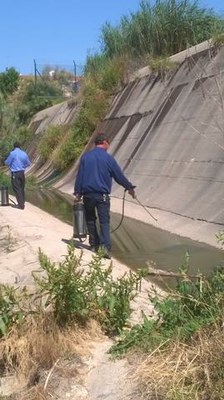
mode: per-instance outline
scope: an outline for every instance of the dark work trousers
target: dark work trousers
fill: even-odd
[[[110,251],[111,247],[110,234],[110,198],[108,194],[90,193],[83,196],[83,201],[85,209],[87,227],[89,235],[89,242],[90,246],[98,247],[100,246],[104,246]],[[100,229],[100,233],[98,233],[96,224],[97,216],[98,214]]]
[[[12,172],[11,177],[11,181],[13,190],[15,194],[17,202],[19,207],[24,208],[25,198],[25,175],[24,171],[19,171],[15,172]]]

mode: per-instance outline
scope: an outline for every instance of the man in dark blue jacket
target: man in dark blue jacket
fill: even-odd
[[[15,141],[14,145],[14,149],[10,153],[5,161],[5,163],[9,168],[11,172],[11,179],[12,187],[16,197],[18,203],[16,207],[20,209],[24,209],[25,205],[25,169],[32,164],[26,152],[21,149],[19,143]]]
[[[91,249],[97,251],[99,248],[103,250],[103,254],[105,258],[110,258],[111,243],[110,236],[110,197],[112,182],[112,178],[120,185],[124,187],[133,198],[135,197],[134,185],[128,181],[114,157],[107,152],[109,145],[109,141],[106,135],[100,133],[95,139],[95,148],[85,153],[81,158],[77,176],[75,181],[74,194],[77,200],[80,200],[82,196],[85,209],[87,226],[89,235],[89,242]],[[96,209],[98,215],[100,226],[100,234],[98,234],[96,223]]]

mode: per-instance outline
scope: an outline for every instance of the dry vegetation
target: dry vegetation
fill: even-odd
[[[53,398],[54,392],[58,385],[62,383],[65,378],[75,378],[78,383],[82,379],[81,372],[85,366],[82,360],[90,355],[90,347],[92,341],[104,337],[99,327],[95,321],[90,321],[85,328],[80,328],[77,324],[63,329],[57,326],[51,313],[36,317],[31,316],[20,326],[14,326],[6,337],[1,340],[0,344],[1,366],[2,376],[14,376],[15,389],[15,393],[11,395],[10,399],[21,400],[29,399],[33,400]]]
[[[224,399],[223,377],[224,373],[223,365],[224,351],[224,335],[223,328],[217,327],[215,331],[207,329],[202,331],[188,344],[177,341],[173,341],[164,349],[160,347],[147,356],[135,372],[134,379],[138,382],[141,398],[151,400],[160,399],[175,400],[179,399],[184,400],[196,399],[211,400],[219,400]]]

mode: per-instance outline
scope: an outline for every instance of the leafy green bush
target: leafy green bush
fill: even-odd
[[[85,77],[87,84],[87,88],[89,88],[89,84],[88,79],[95,85],[95,89],[97,88],[102,90],[107,93],[111,94],[117,89],[124,83],[124,77],[127,73],[128,65],[128,60],[126,56],[122,55],[110,58],[103,55],[95,54],[87,58],[85,69]]]
[[[224,33],[217,33],[219,34],[215,34],[212,39],[214,45],[217,46],[222,46],[224,43]]]
[[[23,314],[19,306],[19,301],[16,295],[16,289],[7,285],[0,285],[0,337],[6,335],[13,324],[17,323],[22,321],[23,317]]]
[[[14,142],[18,141],[21,145],[21,147],[25,149],[31,137],[31,131],[27,128],[25,126],[21,125],[21,126],[14,127],[14,131],[9,133],[7,130],[3,133],[3,137],[1,138],[0,147],[0,165],[4,165],[4,162],[8,155],[11,150],[12,152]]]
[[[63,139],[62,143],[56,148],[52,157],[53,162],[55,167],[60,171],[63,171],[71,165],[72,161],[76,159],[80,153],[78,153],[78,148],[75,142],[72,137],[71,130]]]
[[[27,123],[34,114],[63,100],[63,96],[61,88],[57,84],[53,82],[46,82],[42,81],[36,83],[32,80],[27,82],[22,82],[20,90],[16,94],[14,99],[15,105],[17,109],[17,114],[19,118],[20,123],[23,124]]]
[[[216,237],[219,244],[220,243],[223,248],[224,244],[224,232],[222,229],[217,235],[216,233]]]
[[[151,351],[162,343],[174,338],[184,341],[188,341],[197,332],[203,327],[215,324],[222,324],[224,308],[224,268],[218,267],[209,279],[200,276],[194,280],[187,279],[186,273],[179,281],[174,292],[170,293],[163,299],[156,297],[150,299],[154,305],[157,315],[153,321],[145,317],[143,323],[132,328],[130,332],[126,333],[116,345],[112,347],[111,352],[114,354],[121,354],[132,347],[137,347],[147,352]]]
[[[7,96],[11,94],[17,90],[19,83],[19,75],[18,71],[14,70],[16,69],[12,67],[11,68],[7,68],[5,72],[0,73],[0,93],[1,93],[5,96]]]
[[[107,333],[111,333],[115,334],[121,331],[125,325],[131,313],[130,302],[135,296],[139,289],[142,273],[130,274],[114,280],[112,276],[112,264],[108,268],[102,267],[102,259],[100,255],[96,255],[92,260],[86,273],[81,267],[81,263],[82,255],[76,257],[74,246],[68,246],[68,256],[65,256],[65,260],[57,265],[49,260],[46,255],[39,251],[39,256],[40,264],[47,275],[38,276],[35,272],[34,277],[35,281],[43,296],[47,296],[47,305],[51,305],[53,309],[56,321],[61,325],[75,321],[84,324],[91,318],[96,319]]]
[[[37,187],[38,185],[38,181],[36,177],[32,175],[30,175],[26,177],[26,188],[29,189],[33,189]]]
[[[57,145],[61,142],[64,135],[65,128],[60,126],[49,126],[47,130],[42,137],[40,141],[38,146],[38,150],[40,154],[41,157],[45,160],[49,159]]]
[[[77,160],[95,129],[97,125],[106,113],[109,104],[108,101],[109,97],[107,93],[101,89],[95,83],[91,78],[87,80],[84,92],[84,97],[80,111],[78,116],[75,120],[66,136],[63,139],[62,143],[58,146],[53,155],[53,161],[55,166],[61,171],[62,171],[69,167],[73,161]]]
[[[75,124],[75,128],[77,125],[80,131],[83,128],[88,131],[92,133],[96,127],[96,126],[100,121],[103,117],[108,109],[109,93],[105,91],[99,87],[101,81],[95,82],[91,79],[87,78],[84,94],[84,98],[82,108],[81,108],[79,117]]]
[[[1,172],[0,173],[0,185],[3,186],[9,186],[10,184],[10,177],[6,175]]]

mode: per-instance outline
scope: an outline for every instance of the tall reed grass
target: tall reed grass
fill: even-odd
[[[159,56],[163,55],[168,56],[179,52],[210,38],[217,32],[223,32],[224,28],[224,19],[220,16],[216,15],[213,10],[204,8],[200,6],[198,1],[182,0],[158,0],[152,4],[148,1],[144,0],[140,2],[139,10],[135,13],[132,13],[128,16],[123,16],[118,26],[114,28],[111,24],[107,23],[102,27],[101,38],[103,54],[110,58],[114,56],[127,54],[140,57],[147,53],[153,56]]]

